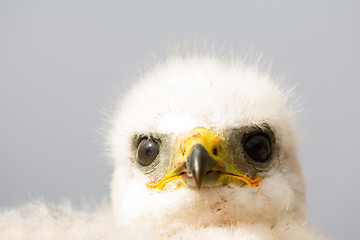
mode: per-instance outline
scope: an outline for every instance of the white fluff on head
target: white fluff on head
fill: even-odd
[[[297,156],[297,135],[294,117],[294,111],[288,103],[289,92],[283,89],[279,80],[272,78],[268,71],[262,72],[256,62],[249,64],[237,58],[228,59],[210,54],[197,54],[174,55],[145,72],[117,108],[112,119],[108,139],[108,147],[115,166],[111,188],[112,207],[104,207],[95,212],[77,211],[65,206],[47,206],[41,202],[1,213],[0,218],[0,239],[243,239],[247,240],[258,239],[326,239],[307,223],[306,216],[304,182]],[[206,187],[199,190],[188,187],[172,190],[159,190],[149,189],[146,185],[150,176],[136,163],[135,156],[134,137],[140,134],[147,136],[159,134],[168,136],[169,143],[176,143],[176,138],[198,127],[222,129],[258,126],[265,126],[270,127],[275,136],[277,148],[270,170],[262,173],[263,179],[257,187],[228,185],[223,187]],[[166,164],[172,156],[170,150],[160,149],[158,168],[166,172]]]

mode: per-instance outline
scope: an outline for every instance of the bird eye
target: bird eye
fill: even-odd
[[[143,139],[138,146],[137,153],[137,160],[139,163],[140,164],[144,166],[149,166],[156,158],[159,153],[159,147],[157,143],[153,140],[149,138],[150,139]]]
[[[252,135],[247,138],[244,144],[244,149],[248,156],[253,160],[257,162],[264,162],[270,159],[271,154],[272,150],[271,148],[271,144],[269,140],[265,135],[261,134],[254,134],[256,135]]]

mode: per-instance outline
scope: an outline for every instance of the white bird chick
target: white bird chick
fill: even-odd
[[[289,93],[281,87],[278,80],[272,79],[268,72],[261,72],[255,64],[248,64],[237,59],[225,61],[211,55],[194,55],[173,57],[144,74],[119,107],[113,119],[108,141],[115,168],[111,188],[112,208],[101,208],[95,212],[80,212],[66,206],[47,206],[42,203],[31,204],[24,207],[0,213],[0,239],[172,239],[237,239],[248,240],[311,239],[326,239],[307,223],[305,211],[305,186],[297,155],[297,135],[294,120],[294,111],[288,104]]]
[[[147,72],[129,93],[120,106],[115,118],[109,139],[111,155],[115,162],[115,168],[111,188],[112,203],[117,223],[130,238],[216,239],[324,239],[306,222],[305,189],[303,177],[297,155],[297,133],[294,121],[294,111],[288,104],[289,93],[282,88],[278,80],[272,78],[268,72],[261,72],[256,64],[248,64],[237,59],[225,61],[211,55],[201,56],[195,54],[187,57],[173,57]]]

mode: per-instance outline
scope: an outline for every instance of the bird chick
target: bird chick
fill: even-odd
[[[298,140],[295,111],[289,103],[290,91],[285,90],[278,79],[273,79],[268,71],[262,72],[256,63],[250,64],[238,59],[222,59],[211,55],[191,54],[186,56],[175,56],[166,61],[160,63],[143,75],[140,80],[122,101],[114,118],[109,136],[109,144],[115,168],[111,188],[111,198],[117,225],[126,228],[131,237],[142,236],[158,238],[191,239],[325,239],[308,224],[306,219],[305,186],[297,154]]]
[[[114,171],[111,186],[112,207],[106,206],[93,212],[74,210],[71,206],[57,205],[47,205],[41,202],[32,203],[22,207],[0,213],[0,239],[162,239],[235,239],[252,240],[305,239],[319,240],[325,238],[312,227],[306,219],[305,186],[297,154],[298,136],[295,119],[295,111],[289,103],[290,92],[284,89],[278,79],[273,79],[267,71],[262,72],[256,63],[250,64],[237,58],[224,60],[212,54],[190,54],[185,56],[176,55],[162,62],[143,74],[116,109],[108,136],[109,153],[114,162]]]

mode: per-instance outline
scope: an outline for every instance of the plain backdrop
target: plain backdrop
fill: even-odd
[[[272,61],[273,73],[284,74],[289,88],[297,83],[296,96],[302,96],[304,111],[300,125],[305,130],[300,154],[308,191],[308,217],[324,232],[333,239],[356,239],[358,235],[360,207],[359,145],[360,129],[359,93],[360,69],[359,63],[360,49],[360,1],[309,1],[209,1],[84,1],[78,0],[28,1],[0,0],[0,207],[13,207],[40,197],[49,202],[59,203],[66,197],[79,207],[84,199],[99,201],[109,193],[108,187],[111,176],[111,166],[103,155],[102,138],[98,130],[104,126],[105,112],[109,110],[115,96],[124,92],[124,87],[138,71],[138,64],[144,62],[149,54],[160,52],[171,42],[180,43],[184,41],[208,41],[220,46],[224,44],[230,48],[241,51],[250,49],[264,55],[264,60]]]

